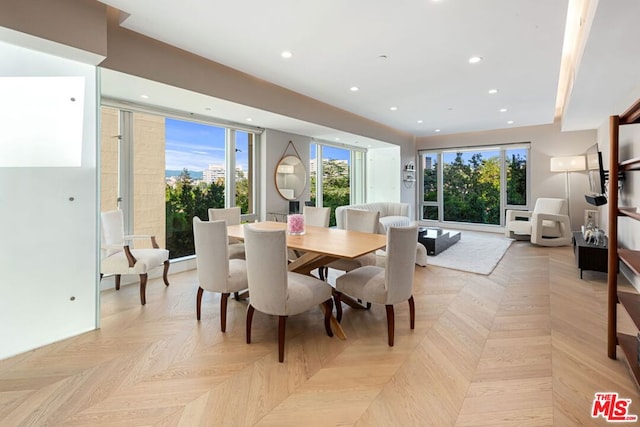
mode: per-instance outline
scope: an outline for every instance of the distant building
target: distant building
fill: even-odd
[[[222,165],[214,165],[210,164],[208,168],[203,171],[203,181],[208,184],[210,184],[216,181],[220,178],[224,180],[225,176],[225,167]]]

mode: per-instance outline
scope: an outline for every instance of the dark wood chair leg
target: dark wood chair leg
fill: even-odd
[[[366,309],[369,310],[371,308],[372,304],[373,303],[367,302],[366,305]]]
[[[119,290],[120,290],[120,285],[121,275],[115,275],[115,287],[116,291]]]
[[[408,301],[409,302],[410,316],[410,328],[413,329],[415,328],[415,307],[414,300],[413,296],[411,296]]]
[[[146,288],[148,276],[148,274],[144,273],[146,274],[140,274],[140,294],[141,304],[144,305],[146,304]]]
[[[390,346],[394,346],[394,310],[393,305],[385,305],[386,309],[388,328],[388,345]]]
[[[165,286],[169,286],[168,277],[168,272],[170,263],[168,260],[164,262],[163,278],[165,285]]]
[[[335,291],[334,294],[335,303],[336,307],[336,318],[339,323],[341,322],[342,317],[342,313],[341,292]]]
[[[331,327],[331,316],[333,308],[333,300],[330,298],[324,302],[325,308],[325,320],[324,318],[326,332],[329,337],[333,337],[333,333]]]
[[[200,321],[201,317],[201,302],[204,290],[202,289],[204,288],[199,287],[197,293],[196,304],[196,308],[197,320]]]
[[[284,360],[284,353],[285,333],[287,316],[279,316],[278,337],[278,343],[279,361],[281,364]]]
[[[231,293],[222,293],[221,297],[220,310],[221,331],[224,332],[226,331],[226,322],[227,306],[228,298],[230,294]]]
[[[251,328],[253,315],[255,308],[249,304],[247,309],[246,326],[246,343],[250,345],[251,339]]]

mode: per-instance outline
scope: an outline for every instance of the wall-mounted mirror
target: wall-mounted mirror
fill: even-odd
[[[299,198],[306,187],[307,173],[306,168],[299,157],[291,155],[287,155],[282,158],[281,159],[276,167],[275,176],[275,184],[281,196],[288,200],[293,200]]]

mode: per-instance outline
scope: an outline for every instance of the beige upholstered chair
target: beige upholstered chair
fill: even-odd
[[[285,230],[258,230],[247,224],[244,229],[247,269],[250,298],[247,312],[246,333],[246,340],[249,345],[251,341],[251,327],[254,310],[279,317],[278,338],[279,361],[283,363],[286,320],[288,316],[299,314],[310,309],[319,304],[324,304],[325,311],[324,320],[326,332],[329,336],[333,336],[330,324],[331,313],[333,306],[331,286],[313,277],[287,271],[287,251]]]
[[[241,207],[233,207],[231,208],[209,208],[208,213],[209,221],[225,220],[227,225],[237,225],[241,223]],[[229,238],[229,259],[245,259],[245,254],[244,243],[237,239],[233,238]]]
[[[136,274],[140,276],[140,298],[142,306],[146,304],[146,287],[149,271],[160,266],[164,267],[163,276],[164,284],[168,286],[169,250],[159,248],[154,236],[142,235],[125,235],[123,215],[122,210],[114,210],[101,213],[102,245],[101,251],[100,278],[104,275],[115,275],[115,289],[119,291],[121,275]],[[127,243],[136,239],[150,239],[153,248],[143,249],[132,249]]]
[[[351,271],[337,278],[336,283],[335,299],[337,312],[337,319],[341,322],[342,314],[341,297],[343,293],[358,299],[371,302],[375,304],[384,304],[386,308],[388,331],[388,346],[394,346],[394,304],[408,300],[410,311],[410,328],[415,329],[415,308],[412,293],[416,252],[414,243],[417,239],[417,225],[407,227],[388,227],[387,232],[387,244],[386,267],[372,266],[364,266]]]
[[[347,230],[376,234],[378,230],[379,222],[379,212],[375,212],[355,209],[346,209],[344,213],[345,219],[345,225]],[[370,253],[361,256],[355,259],[339,259],[329,263],[326,267],[347,272],[366,265],[376,265],[376,257],[375,253]],[[321,280],[326,276],[327,270],[321,274]],[[414,244],[414,251],[416,245]]]
[[[567,202],[565,199],[553,198],[538,198],[532,211],[506,210],[506,216],[505,233],[507,237],[513,238],[517,240],[530,240],[531,243],[543,246],[563,246],[571,244],[572,238],[570,222],[567,212]]]
[[[228,246],[228,240],[226,224],[223,220],[204,222],[197,217],[193,217],[193,229],[199,286],[196,301],[196,308],[197,320],[201,320],[201,303],[204,290],[221,293],[220,310],[220,324],[222,333],[226,331],[226,318],[228,298],[231,292],[237,292],[248,288],[246,266],[245,261],[240,259],[229,259],[227,250]]]
[[[320,227],[329,227],[331,208],[327,207],[311,207],[305,205],[303,208],[303,213],[306,226],[307,225],[315,226]]]

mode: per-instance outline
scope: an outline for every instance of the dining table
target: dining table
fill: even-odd
[[[289,271],[310,275],[313,270],[326,265],[339,258],[354,259],[382,248],[386,246],[386,235],[360,232],[334,228],[312,226],[306,225],[303,234],[287,234],[286,239],[287,247],[302,254],[287,265]],[[287,224],[282,222],[264,221],[262,222],[249,223],[251,227],[262,230],[287,230]],[[227,226],[227,236],[244,240],[244,224]],[[339,338],[346,339],[345,332],[332,314],[331,324],[333,330]],[[353,301],[345,295],[342,301],[353,307],[362,309],[362,304]]]

